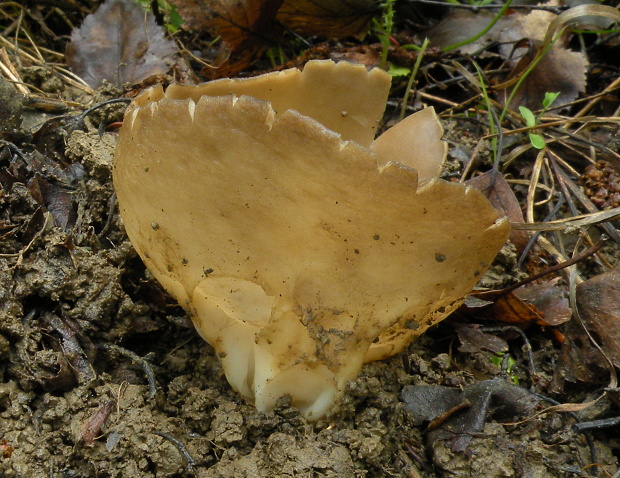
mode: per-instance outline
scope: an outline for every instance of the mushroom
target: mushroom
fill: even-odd
[[[279,397],[287,394],[306,417],[318,420],[336,404],[348,381],[356,378],[364,361],[384,358],[402,350],[413,338],[457,309],[507,239],[509,225],[478,190],[436,178],[446,153],[441,127],[431,107],[414,114],[373,140],[386,100],[391,78],[384,72],[346,63],[310,61],[301,72],[294,69],[241,80],[220,80],[197,86],[171,85],[165,92],[158,86],[144,92],[128,107],[115,154],[114,181],[122,217],[130,240],[152,274],[188,312],[201,336],[216,349],[230,385],[262,411],[272,409]]]

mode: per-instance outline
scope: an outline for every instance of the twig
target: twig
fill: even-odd
[[[618,78],[609,85],[599,94],[594,98],[579,111],[575,114],[573,118],[575,121],[566,124],[562,128],[567,128],[571,126],[575,122],[582,119],[586,113],[590,111],[593,107],[601,101],[605,95],[614,90],[620,87],[620,78]]]
[[[185,446],[182,442],[171,435],[167,433],[160,431],[154,431],[153,433],[169,441],[176,446],[185,458],[187,462],[187,470],[192,472],[194,465],[195,467],[196,462],[191,455]]]
[[[572,428],[576,431],[582,433],[587,430],[600,429],[602,428],[613,427],[620,425],[620,417],[609,418],[589,421],[587,422],[582,422],[574,424]]]
[[[0,68],[5,75],[15,86],[18,91],[23,94],[28,95],[30,92],[23,83],[22,80],[17,71],[11,63],[5,48],[0,48]]]
[[[104,237],[108,232],[112,225],[112,221],[114,216],[114,212],[116,207],[116,192],[113,192],[108,201],[108,216],[105,224],[103,228],[99,234],[97,234],[97,237],[100,238]]]
[[[157,392],[155,377],[150,364],[147,360],[132,351],[117,345],[111,344],[101,344],[97,346],[107,351],[116,352],[129,358],[136,364],[142,367],[146,375],[149,387],[149,393],[148,398],[150,399],[154,398]]]
[[[581,253],[572,257],[566,261],[560,262],[526,278],[510,286],[503,289],[478,292],[478,290],[472,294],[476,297],[487,300],[493,300],[506,295],[511,292],[524,285],[551,274],[567,268],[598,252],[603,245],[603,241],[599,240],[597,243]]]
[[[475,12],[481,10],[501,9],[504,5],[503,3],[498,4],[480,5],[461,4],[449,3],[437,0],[406,0],[410,3],[420,3],[422,4],[439,6],[447,8],[458,8],[471,10]],[[514,10],[538,10],[547,11],[558,14],[568,9],[570,6],[553,6],[531,5],[512,5],[510,8]]]
[[[544,231],[564,231],[609,221],[617,219],[620,215],[620,207],[601,211],[595,213],[585,214],[563,219],[538,223],[511,223],[512,229],[519,230]]]

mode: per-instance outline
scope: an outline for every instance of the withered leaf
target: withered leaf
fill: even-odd
[[[616,367],[620,367],[620,266],[612,270],[594,277],[580,284],[577,288],[577,305],[587,328],[598,340],[603,350]]]
[[[591,383],[599,383],[606,380],[608,366],[599,350],[595,348],[581,325],[574,321],[569,321],[563,329],[564,335],[564,340],[554,373],[550,391],[557,393],[562,393],[566,382],[574,383],[578,382]]]
[[[172,0],[185,22],[185,28],[208,31],[215,37],[221,38],[222,42],[214,68],[205,68],[204,73],[211,77],[220,77],[231,76],[243,70],[269,46],[277,44],[281,34],[285,28],[305,36],[326,36],[332,38],[361,35],[366,32],[370,20],[378,10],[378,4],[373,0],[232,0]]]
[[[451,14],[446,17],[439,23],[424,33],[424,35],[429,38],[432,46],[445,48],[463,42],[475,36],[485,28],[493,20],[494,15],[484,11],[476,13],[464,10],[454,10]],[[501,18],[491,30],[475,41],[459,47],[457,50],[464,54],[472,54],[498,40],[505,18]]]
[[[91,417],[84,425],[81,432],[81,437],[86,445],[89,447],[93,447],[98,436],[101,435],[102,429],[116,405],[116,401],[111,399],[106,401]]]
[[[66,53],[67,61],[72,70],[93,88],[97,88],[105,79],[120,86],[125,83],[137,83],[155,74],[164,74],[169,70],[172,57],[177,51],[175,43],[165,37],[163,29],[156,24],[153,14],[145,10],[137,3],[131,0],[108,0],[93,14],[88,16],[80,28],[73,31]]]
[[[560,93],[553,106],[563,105],[574,101],[580,93],[585,91],[587,60],[583,54],[557,47],[552,47],[530,73],[515,94],[510,105],[511,109],[515,110],[520,106],[525,106],[533,110],[540,109],[546,93],[551,92],[558,92]],[[532,41],[527,53],[514,66],[508,79],[514,78],[522,74],[529,66],[539,51],[540,45],[538,41]],[[501,91],[500,98],[504,104],[512,89],[512,87]]]
[[[277,20],[286,27],[302,35],[311,36],[323,36],[334,38],[362,35],[366,33],[370,20],[380,9],[379,3],[372,0],[285,0],[277,13]]]
[[[579,93],[585,91],[587,60],[583,54],[564,49],[563,38],[552,46],[539,63],[521,85],[510,105],[511,109],[517,110],[519,106],[525,106],[533,110],[540,110],[545,92],[559,92],[560,96],[554,101],[554,106],[559,106],[575,100]],[[531,63],[536,54],[550,24],[556,15],[550,12],[534,11],[528,14],[515,12],[500,18],[491,30],[475,41],[458,48],[463,53],[473,53],[495,42],[500,44],[499,52],[502,57],[508,60],[511,70],[510,76],[500,81],[508,80],[521,74]],[[473,37],[491,22],[494,16],[486,13],[454,12],[440,23],[426,33],[435,46],[448,47]],[[499,99],[504,103],[515,85],[511,85],[505,89],[498,90]]]
[[[496,170],[491,170],[467,181],[466,184],[482,191],[489,199],[495,208],[502,214],[506,215],[511,222],[524,223],[523,214],[518,201],[512,190],[500,172]],[[514,244],[518,251],[522,251],[526,246],[529,240],[527,231],[511,230],[510,240]]]
[[[40,176],[36,176],[28,184],[29,191],[34,198],[50,212],[54,220],[54,224],[65,232],[70,231],[74,224],[76,219],[76,208],[71,191],[63,187],[53,183]]]
[[[567,40],[567,36],[563,35],[547,52],[521,85],[510,105],[511,109],[517,110],[519,106],[525,106],[533,110],[540,109],[546,92],[560,92],[559,97],[554,101],[554,106],[559,106],[570,102],[577,98],[579,93],[585,91],[587,59],[582,53],[568,50],[563,47]],[[526,15],[521,14],[512,16],[512,24],[505,27],[502,31],[500,41],[504,42],[519,41],[525,39],[529,41],[519,43],[528,44],[528,47],[520,47],[513,51],[512,46],[507,44],[502,49],[503,54],[510,57],[510,62],[512,69],[508,79],[514,78],[527,69],[538,52],[549,25],[556,15],[550,12],[534,11]],[[505,102],[513,87],[499,92],[500,101]]]
[[[534,324],[544,322],[544,316],[534,305],[528,304],[515,295],[513,291],[498,298],[493,306],[493,315],[496,320],[506,323],[518,325],[525,327]]]
[[[503,339],[494,335],[481,332],[479,324],[468,324],[460,323],[455,326],[460,343],[459,351],[463,353],[475,353],[485,350],[498,354],[508,352],[508,343]]]
[[[542,321],[538,321],[538,325],[552,326],[556,326],[568,321],[572,315],[572,311],[569,306],[567,295],[565,290],[557,285],[560,279],[556,278],[540,284],[530,284],[519,288],[514,291],[514,295],[527,304],[534,306],[542,317]]]
[[[439,386],[405,386],[400,398],[404,403],[403,408],[411,413],[414,423],[419,425],[443,415],[447,418],[442,425],[430,432],[428,438],[430,443],[440,442],[448,442],[447,446],[454,452],[465,452],[473,437],[483,430],[485,422],[490,418],[498,419],[525,415],[540,403],[538,398],[522,388],[497,378],[476,383],[461,390]]]
[[[205,68],[202,72],[212,78],[232,76],[249,66],[269,45],[274,44],[280,33],[280,28],[275,21],[276,13],[282,4],[282,0],[173,0],[180,15],[184,18],[185,26],[197,31],[204,30],[221,39],[219,54],[216,63],[217,68]]]
[[[568,305],[568,300],[561,289],[549,283],[524,286],[500,297],[493,306],[493,313],[496,320],[525,327],[534,324],[545,326],[557,326],[571,319],[572,312]]]

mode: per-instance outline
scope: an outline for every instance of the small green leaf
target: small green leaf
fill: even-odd
[[[542,135],[534,133],[529,133],[529,138],[532,145],[537,149],[542,150],[545,146],[545,141]]]
[[[532,127],[536,125],[536,119],[532,111],[526,107],[520,105],[519,109],[521,114],[525,120],[528,127]]]
[[[181,28],[184,23],[184,21],[174,5],[170,12],[170,21],[168,27],[171,33],[175,33]]]
[[[411,69],[407,67],[403,67],[392,65],[390,65],[388,71],[389,74],[393,77],[409,76],[411,73]]]
[[[551,105],[557,98],[560,94],[560,92],[559,92],[552,93],[546,92],[543,100],[542,103],[543,108],[546,109],[550,107]]]

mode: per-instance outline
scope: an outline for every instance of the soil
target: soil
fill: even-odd
[[[59,121],[39,111],[30,112],[34,124],[47,121],[47,132],[32,136],[17,135],[2,145],[0,163],[0,477],[17,478],[336,477],[395,477],[399,478],[480,477],[509,477],[550,478],[613,475],[619,467],[620,437],[611,428],[593,432],[590,442],[573,428],[577,417],[566,413],[531,413],[529,420],[508,410],[502,419],[492,414],[463,451],[451,451],[451,436],[434,438],[425,424],[418,424],[401,399],[404,387],[412,385],[440,385],[458,389],[499,376],[562,402],[584,402],[594,399],[607,378],[582,386],[567,386],[553,395],[554,365],[559,359],[560,347],[537,325],[525,331],[533,350],[536,381],[528,371],[524,344],[519,335],[505,337],[518,366],[510,373],[494,362],[492,351],[459,352],[453,319],[432,329],[397,357],[365,366],[335,410],[323,420],[308,423],[284,396],[274,411],[261,414],[229,388],[214,349],[199,338],[185,314],[148,273],[126,237],[116,205],[110,174],[117,133],[101,131],[98,127],[122,120],[123,104],[98,109],[81,124],[71,115]],[[483,281],[487,287],[502,287],[520,278],[513,246],[506,247]],[[614,414],[614,405],[606,398],[576,415],[585,421]],[[462,126],[451,120],[446,126],[454,144],[470,152],[474,148],[457,131]],[[92,104],[120,96],[124,92],[105,85],[92,97]],[[452,149],[446,177],[459,175],[459,151]],[[77,101],[79,93],[59,85],[51,85]],[[6,119],[14,127],[18,112]],[[30,80],[42,72],[32,69]],[[39,84],[50,79],[42,75]]]

